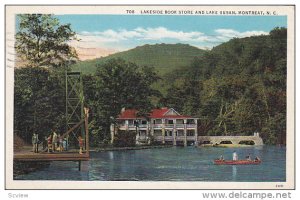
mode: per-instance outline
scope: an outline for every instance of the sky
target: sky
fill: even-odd
[[[270,31],[276,27],[287,27],[287,20],[286,16],[208,16],[186,15],[182,16],[176,15],[56,15],[61,24],[70,23],[72,28],[78,35],[82,41],[72,44],[78,48],[98,48],[110,51],[122,51],[146,44],[167,43],[180,43],[189,44],[198,48],[209,49],[222,43],[228,41],[234,37],[239,38],[257,35],[267,35]]]

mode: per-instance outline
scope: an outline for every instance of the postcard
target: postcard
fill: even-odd
[[[232,189],[295,189],[295,81],[294,77],[295,67],[295,7],[291,5],[270,6],[220,5],[211,6],[205,5],[74,5],[5,5],[6,24],[5,28],[6,118],[5,147],[6,189]]]

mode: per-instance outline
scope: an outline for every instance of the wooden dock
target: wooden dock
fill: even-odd
[[[65,133],[59,137],[64,138],[69,135],[73,131],[78,128],[83,124],[85,129],[85,148],[83,148],[82,154],[79,154],[78,149],[77,150],[71,149],[71,151],[57,152],[51,152],[49,153],[45,151],[42,151],[38,153],[31,152],[32,146],[25,147],[25,146],[19,151],[15,151],[14,153],[13,160],[16,161],[37,161],[35,162],[42,161],[74,161],[79,163],[79,170],[83,169],[82,168],[81,164],[85,164],[88,163],[83,161],[89,161],[89,139],[88,122],[89,110],[88,108],[84,108],[84,118],[72,127]]]
[[[34,153],[28,152],[30,153],[20,153],[14,154],[14,161],[88,161],[89,159],[89,155],[90,154],[86,153],[81,154],[73,152],[67,153],[68,152],[58,153]]]
[[[78,170],[81,171],[82,171],[82,169],[86,171],[88,167],[87,166],[87,162],[83,162],[89,160],[89,153],[86,153],[80,154],[77,152],[49,153],[42,153],[22,152],[23,153],[15,153],[13,158],[15,162],[16,161],[19,161],[24,162],[33,161],[37,162],[42,161],[71,161],[78,162]]]

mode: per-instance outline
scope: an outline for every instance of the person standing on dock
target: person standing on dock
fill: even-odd
[[[52,136],[51,133],[47,139],[48,147],[48,153],[50,153],[50,148],[52,152],[53,151],[52,148]]]
[[[36,135],[36,140],[35,149],[35,153],[38,153],[39,149],[39,142],[40,144],[39,138],[37,133]]]
[[[82,154],[83,146],[83,139],[80,135],[78,139],[80,149],[79,150],[79,154]]]
[[[46,151],[47,146],[48,142],[48,140],[47,136],[45,136],[42,144],[43,144],[43,151]]]
[[[52,151],[55,152],[57,148],[57,135],[55,131],[53,131],[52,144]]]
[[[65,151],[69,150],[67,148],[67,139],[65,137],[63,140],[63,147],[64,151]]]
[[[35,152],[35,149],[36,137],[35,133],[33,133],[32,140],[32,152]]]
[[[59,133],[58,136],[58,142],[59,148],[59,152],[62,152],[63,150],[63,139],[60,135]]]
[[[236,161],[238,160],[238,156],[235,150],[233,153],[233,160]]]

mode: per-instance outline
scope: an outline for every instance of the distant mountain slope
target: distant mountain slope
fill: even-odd
[[[96,70],[96,65],[101,64],[110,59],[119,57],[127,61],[133,62],[141,66],[145,66],[145,65],[154,67],[161,75],[165,74],[175,69],[184,67],[189,66],[191,62],[195,57],[203,55],[206,51],[187,44],[160,44],[150,45],[146,44],[127,51],[116,53],[106,57],[99,58],[92,60],[82,61],[74,65],[73,68],[74,71],[80,71],[84,73],[88,73],[93,74]]]

